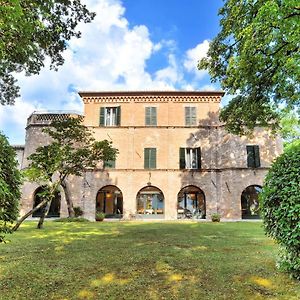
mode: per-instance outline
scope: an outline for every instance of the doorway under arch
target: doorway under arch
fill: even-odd
[[[60,217],[60,210],[61,200],[61,196],[59,191],[57,191],[54,198],[51,203],[47,216],[44,217],[48,218],[55,217]],[[46,188],[42,186],[40,187],[39,187],[35,190],[34,195],[33,208],[35,207],[43,201],[43,197],[41,194],[45,189]],[[32,217],[40,217],[42,214],[45,208],[45,206],[44,206],[40,208],[32,214]]]
[[[241,195],[241,207],[242,219],[255,219],[260,218],[259,213],[259,194],[262,190],[262,187],[258,185],[251,185],[246,188],[243,191]]]
[[[206,217],[206,210],[205,195],[203,191],[199,188],[195,186],[191,185],[190,185],[181,189],[178,194],[177,209],[177,218],[179,219],[192,218],[205,219]]]
[[[117,186],[111,185],[107,185],[99,190],[96,197],[96,212],[101,212],[105,213],[105,218],[122,218],[123,214],[123,196],[121,191]]]
[[[158,188],[154,186],[148,186],[143,188],[138,192],[137,197],[137,214],[146,216],[150,217],[161,216],[164,214],[164,196],[161,190]]]

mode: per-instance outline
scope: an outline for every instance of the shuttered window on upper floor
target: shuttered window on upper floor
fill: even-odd
[[[200,147],[196,148],[180,148],[179,151],[179,159],[180,169],[201,169],[201,151]]]
[[[104,168],[108,168],[115,169],[115,160],[107,160],[109,161],[104,161]]]
[[[256,168],[260,167],[260,159],[259,146],[257,145],[248,145],[246,146],[247,154],[247,166],[251,168]]]
[[[145,148],[144,151],[144,168],[147,169],[155,169],[156,167],[156,148]]]
[[[145,125],[148,126],[156,126],[157,124],[157,108],[155,107],[145,107]]]
[[[99,125],[102,126],[120,126],[121,112],[121,108],[120,106],[118,107],[102,107],[100,108]]]
[[[197,125],[196,111],[196,107],[185,107],[185,124],[186,126],[190,126]]]

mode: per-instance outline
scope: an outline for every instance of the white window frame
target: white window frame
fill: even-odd
[[[185,168],[188,169],[198,169],[198,161],[197,148],[185,148]]]
[[[117,122],[117,107],[105,107],[104,110],[104,125],[107,126],[116,126]]]

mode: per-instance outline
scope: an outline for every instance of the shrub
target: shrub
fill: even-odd
[[[220,222],[221,217],[219,213],[213,213],[211,216],[212,223],[213,222]]]
[[[273,164],[266,177],[262,192],[260,196],[261,214],[264,224],[266,234],[276,240],[281,247],[281,251],[279,259],[278,266],[282,269],[290,272],[292,276],[300,280],[300,192],[300,141],[297,141],[287,148],[285,152],[280,156],[276,160]]]
[[[105,217],[105,213],[101,212],[96,212],[96,221],[103,221]]]
[[[21,178],[20,173],[17,167],[16,154],[13,148],[9,144],[5,136],[0,133],[0,242],[4,242],[4,235],[12,232],[11,225],[18,217],[18,207],[21,194],[20,193]]]
[[[83,214],[83,209],[82,211],[81,207],[77,206],[79,207],[74,207],[75,218],[76,217],[81,217]]]

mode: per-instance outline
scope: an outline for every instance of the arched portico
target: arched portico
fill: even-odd
[[[177,209],[177,217],[178,219],[187,218],[194,218],[205,219],[206,217],[206,211],[205,194],[200,188],[193,185],[188,185],[180,190],[178,194]]]
[[[121,218],[123,215],[123,196],[121,190],[116,186],[112,185],[108,185],[103,187],[98,191],[96,198],[96,212],[101,212],[105,213],[105,217],[108,218]]]
[[[241,209],[242,219],[252,219],[259,218],[259,194],[263,188],[259,185],[251,185],[246,188],[243,191],[241,195]]]
[[[60,193],[61,192],[57,191],[54,198],[51,203],[48,213],[46,217],[48,218],[55,217],[60,217],[61,197]],[[42,194],[45,188],[46,187],[40,186],[35,190],[33,200],[33,208],[35,207],[43,201],[43,196]],[[43,211],[45,208],[45,206],[39,209],[32,214],[32,217],[39,217],[42,215]]]
[[[164,196],[161,190],[158,188],[154,186],[146,186],[139,191],[136,198],[137,200],[137,214],[149,217],[149,218],[163,216],[165,207],[164,202]]]

